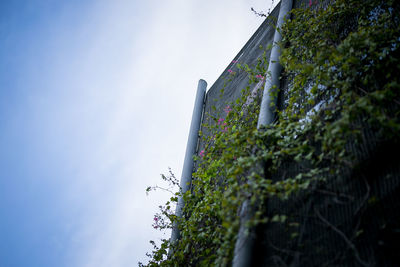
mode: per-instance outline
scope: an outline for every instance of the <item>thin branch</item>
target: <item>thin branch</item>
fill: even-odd
[[[364,206],[368,199],[370,195],[370,187],[367,181],[364,178],[365,185],[366,183],[367,192],[364,197],[363,200],[360,205],[357,209],[355,213],[354,212],[355,216],[360,212],[360,211],[363,206]]]
[[[355,198],[352,196],[341,193],[337,192],[338,193],[334,192],[333,192],[326,190],[321,189],[317,189],[316,192],[324,194],[333,196],[338,197],[342,197],[346,198],[350,201],[351,201]]]
[[[168,188],[164,188],[157,185],[150,188],[153,190],[158,189],[169,192],[170,193],[174,195],[176,193],[174,192],[170,189]]]
[[[253,12],[258,16],[263,17],[267,17],[267,14],[261,12],[257,12],[253,7],[251,7],[251,11]]]
[[[368,95],[369,93],[360,87],[358,86],[356,86],[356,88],[365,94]],[[395,99],[391,99],[397,104],[400,105],[400,102]]]
[[[357,85],[357,89],[364,93],[364,94],[368,95],[368,92],[366,91],[362,88],[358,86]]]
[[[280,263],[281,265],[282,266],[287,267],[287,265],[282,259],[282,258],[277,255],[275,255],[271,257],[275,263],[276,264]]]
[[[286,249],[280,248],[275,245],[270,241],[272,240],[268,240],[268,244],[274,249],[279,252],[286,254],[290,256],[295,256],[297,252],[301,254],[300,252]]]
[[[315,213],[321,221],[322,221],[340,236],[342,237],[345,242],[346,242],[350,249],[352,249],[358,262],[362,265],[365,266],[369,266],[369,264],[363,261],[359,256],[357,249],[354,244],[350,241],[344,233],[332,224],[326,219],[322,216],[316,208],[314,208]]]

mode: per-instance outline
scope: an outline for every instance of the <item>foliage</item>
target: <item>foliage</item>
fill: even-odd
[[[264,76],[266,72],[266,53],[255,67],[237,64],[240,69],[249,74],[249,86],[243,90],[242,96],[234,103],[227,103],[225,110],[208,114],[212,122],[203,126],[202,139],[203,148],[196,157],[197,163],[190,191],[182,195],[185,201],[184,218],[177,218],[168,210],[161,211],[164,218],[178,222],[181,238],[175,245],[164,239],[160,248],[156,247],[147,266],[228,266],[232,262],[234,246],[239,228],[239,211],[244,200],[248,199],[257,210],[248,223],[249,227],[262,223],[273,222],[283,223],[289,219],[294,226],[298,224],[290,214],[265,214],[265,202],[271,198],[287,199],[302,192],[313,193],[320,184],[340,176],[344,169],[355,169],[360,162],[351,152],[350,146],[361,146],[365,128],[375,133],[378,139],[400,144],[400,77],[400,9],[398,1],[362,0],[336,0],[325,8],[301,8],[292,11],[292,19],[287,21],[281,30],[283,34],[281,63],[285,71],[284,75],[290,83],[287,90],[280,92],[277,119],[273,124],[257,131],[256,127],[259,108],[259,95],[251,91],[255,84],[264,82],[260,75]],[[360,258],[352,240],[345,238],[359,264],[368,264]],[[282,168],[292,163],[297,164],[297,172],[293,174],[282,174]],[[354,236],[363,230],[354,228]],[[170,202],[178,200],[174,194]],[[167,257],[168,249],[174,251]],[[299,234],[293,231],[293,238]],[[171,222],[164,227],[171,227]]]

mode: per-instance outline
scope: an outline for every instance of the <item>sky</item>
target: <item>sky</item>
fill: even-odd
[[[250,12],[251,7],[265,12],[272,6],[269,0],[144,0],[1,0],[0,6],[0,267],[36,267],[73,266],[82,267],[137,266],[138,261],[147,262],[145,253],[151,251],[150,241],[170,237],[152,228],[153,219],[159,205],[170,196],[162,191],[146,196],[145,187],[160,184],[160,173],[168,173],[168,166],[180,178],[198,79],[206,79],[209,88],[264,20]]]

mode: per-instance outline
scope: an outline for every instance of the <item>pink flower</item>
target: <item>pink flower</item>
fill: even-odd
[[[233,70],[229,69],[228,68],[228,73],[233,74]]]
[[[263,76],[259,74],[255,76],[257,78],[263,80],[264,78],[264,76]]]
[[[218,124],[221,124],[224,120],[224,118],[219,118],[218,120]]]
[[[200,157],[204,157],[205,153],[204,149],[203,151],[202,149],[199,154]]]
[[[156,221],[158,221],[158,218],[156,217],[154,217],[154,221],[158,222]]]
[[[312,4],[312,0],[309,0],[309,6],[310,8]]]
[[[230,114],[228,113],[232,110],[229,105],[224,108],[224,112],[227,114]]]
[[[222,132],[227,132],[228,130],[227,126],[226,128],[227,124],[226,122],[222,124]]]

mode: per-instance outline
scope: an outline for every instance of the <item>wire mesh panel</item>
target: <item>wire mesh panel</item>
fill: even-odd
[[[324,181],[315,181],[309,190],[296,193],[285,199],[275,197],[269,198],[263,211],[265,217],[271,218],[278,214],[285,216],[285,220],[274,220],[258,225],[256,230],[257,236],[256,244],[253,255],[258,266],[398,266],[399,262],[395,249],[400,237],[400,187],[400,146],[382,138],[376,133],[380,132],[361,115],[353,121],[361,131],[360,140],[346,139],[345,150],[354,158],[347,167],[343,167],[335,173],[325,173]],[[270,18],[264,22],[207,93],[203,122],[212,124],[212,117],[224,116],[223,111],[227,104],[236,100],[248,83],[248,75],[237,68],[238,63],[253,66],[266,50],[266,60],[269,60],[269,49],[265,50],[272,42],[275,30],[271,24],[274,20]],[[290,161],[282,162],[281,168],[265,177],[276,182],[298,175],[306,168],[307,162]],[[305,107],[306,113],[326,108],[335,99],[330,96],[322,96],[313,103],[307,105],[307,91],[316,84],[311,79],[304,87],[304,97],[298,105]],[[289,89],[295,73],[282,73],[280,91],[278,98],[278,109],[285,110],[290,96]],[[296,0],[293,8],[326,9],[332,1]],[[343,38],[357,28],[355,17],[349,17],[344,26],[340,24]],[[276,18],[279,12],[279,4],[269,16]],[[199,152],[206,144],[199,142]],[[202,132],[207,136],[207,130],[203,126]],[[398,112],[398,106],[394,105],[393,111]],[[248,89],[253,90],[257,84]]]

